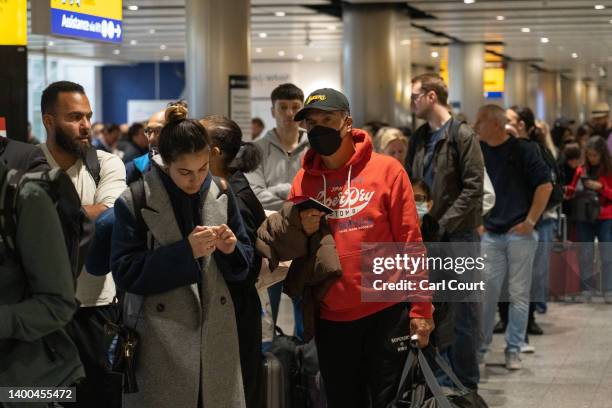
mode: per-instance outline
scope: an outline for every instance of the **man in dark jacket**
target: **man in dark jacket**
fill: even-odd
[[[65,331],[65,326],[72,318],[77,308],[75,297],[75,284],[63,238],[61,225],[52,201],[42,188],[33,182],[24,184],[19,191],[17,205],[16,252],[11,251],[0,241],[0,254],[4,260],[0,263],[0,357],[0,383],[4,386],[37,386],[56,387],[73,385],[84,373],[76,346]],[[0,189],[6,181],[7,168],[0,163]]]
[[[482,239],[486,281],[486,290],[484,302],[483,335],[483,342],[480,349],[483,362],[491,344],[496,311],[502,288],[507,283],[510,303],[509,308],[508,326],[506,330],[506,369],[511,370],[521,369],[520,350],[524,340],[527,327],[533,263],[537,248],[538,235],[535,227],[546,207],[552,190],[551,173],[537,146],[523,138],[516,138],[509,135],[506,129],[508,119],[504,110],[497,105],[487,105],[480,108],[475,126],[482,140],[482,148],[488,173],[496,191],[504,192],[504,200],[498,200],[484,222],[485,232]]]
[[[475,132],[466,124],[457,122],[449,113],[447,104],[448,89],[442,78],[435,74],[423,74],[412,79],[412,108],[418,118],[426,120],[425,124],[418,129],[412,137],[406,166],[412,179],[423,179],[431,189],[433,205],[429,213],[439,224],[439,240],[449,242],[478,242],[477,229],[482,223],[484,164],[482,153]],[[455,325],[455,342],[447,351],[455,373],[465,386],[476,389],[479,378],[477,358],[481,314],[480,305],[475,302],[458,302],[454,305]],[[460,256],[477,256],[478,244],[473,244],[474,254],[464,253]]]

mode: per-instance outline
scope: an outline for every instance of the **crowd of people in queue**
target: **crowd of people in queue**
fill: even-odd
[[[83,270],[75,281],[60,239],[62,229],[51,200],[35,188],[22,189],[17,200],[17,264],[2,264],[15,272],[0,274],[0,355],[0,385],[77,385],[78,407],[110,406],[113,393],[112,358],[117,339],[106,330],[109,323],[125,325],[139,334],[137,363],[134,369],[139,391],[123,395],[125,407],[262,407],[264,396],[262,361],[262,303],[256,286],[262,265],[293,258],[289,275],[308,274],[305,268],[323,264],[330,272],[321,283],[296,291],[294,281],[279,282],[265,290],[276,323],[282,291],[292,294],[296,337],[306,340],[314,337],[328,407],[386,407],[394,396],[408,350],[389,346],[392,338],[415,335],[418,348],[434,344],[466,387],[477,391],[494,333],[505,333],[507,370],[521,370],[521,353],[535,352],[527,335],[543,335],[534,313],[545,313],[549,287],[549,261],[553,240],[565,239],[586,243],[580,250],[580,299],[589,302],[600,287],[606,303],[612,303],[612,251],[599,250],[602,284],[594,282],[594,242],[604,245],[612,240],[612,170],[609,108],[605,102],[594,107],[590,121],[573,131],[574,122],[560,117],[551,127],[537,120],[529,107],[484,105],[470,124],[448,108],[448,88],[440,76],[426,73],[412,80],[412,110],[419,124],[413,132],[372,121],[362,131],[354,126],[348,98],[339,91],[327,88],[305,95],[295,84],[281,84],[271,93],[271,112],[276,125],[263,135],[264,121],[253,119],[253,142],[244,141],[240,127],[228,117],[214,115],[193,119],[185,102],[174,102],[142,124],[121,127],[91,122],[92,111],[83,87],[68,81],[52,83],[42,94],[41,109],[47,140],[37,147],[2,139],[0,177],[10,169],[29,171],[58,167],[69,176],[81,201],[82,211],[97,229]],[[416,302],[366,302],[361,299],[362,242],[414,242],[466,243],[470,257],[484,252],[486,289],[482,301],[463,301],[433,305],[430,299]],[[317,209],[298,210],[291,200],[305,195],[333,209],[331,215]],[[560,224],[568,219],[569,234],[561,238]],[[359,191],[360,203],[346,198]]]

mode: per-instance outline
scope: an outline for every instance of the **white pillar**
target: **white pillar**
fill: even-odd
[[[398,65],[396,74],[395,95],[395,120],[393,124],[399,126],[401,125],[406,126],[411,123],[411,113],[410,109],[411,101],[411,83],[412,77],[411,54],[411,49],[410,36],[411,28],[409,19],[403,18],[398,23],[396,42],[396,46],[398,58]]]
[[[581,81],[576,79],[563,77],[561,81],[561,116],[579,121],[580,115],[580,101],[579,97],[580,93],[579,89]]]
[[[560,77],[557,72],[538,72],[537,102],[535,108],[535,115],[537,119],[543,120],[548,123],[553,123],[556,118],[561,115],[559,102],[560,94],[559,83]]]
[[[599,102],[599,96],[596,82],[592,80],[587,80],[589,81],[585,81],[586,87],[586,108],[585,110],[586,120],[590,119],[591,112],[595,104]]]
[[[187,27],[186,80],[186,92],[191,117],[200,118],[206,115],[215,114],[230,116],[230,76],[248,76],[250,72],[250,0],[186,0]],[[250,95],[247,101],[241,100],[241,109],[232,109],[239,112],[240,117],[231,117],[240,124],[246,139],[250,138]],[[247,116],[249,121],[248,126],[244,123]]]
[[[483,43],[474,43],[470,44],[451,44],[449,47],[449,61],[448,65],[449,77],[449,104],[452,106],[454,111],[463,113],[467,117],[468,121],[474,121],[479,108],[484,104],[484,96],[483,75],[485,59],[485,49]]]
[[[528,63],[525,61],[508,61],[506,64],[504,91],[504,103],[506,107],[515,106],[513,105],[523,106],[527,105],[527,99]]]
[[[380,5],[366,4],[368,5],[344,3],[343,8],[343,87],[351,106],[351,113],[356,126],[360,126],[369,121],[376,120],[395,124],[396,120],[395,116],[398,63],[397,47],[399,42],[397,34],[397,22],[401,16],[394,5],[384,4]],[[402,67],[408,59],[410,55],[403,55]]]

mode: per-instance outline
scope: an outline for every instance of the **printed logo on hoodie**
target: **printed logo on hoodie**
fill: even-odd
[[[368,206],[375,192],[373,191],[368,191],[362,188],[351,187],[350,192],[342,187],[331,187],[331,194],[327,195],[325,191],[321,191],[317,194],[316,199],[335,211],[327,217],[329,218],[334,219],[343,219],[351,217],[359,213]]]

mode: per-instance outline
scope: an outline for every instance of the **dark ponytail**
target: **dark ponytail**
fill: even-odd
[[[546,147],[546,137],[544,133],[540,128],[536,126],[535,117],[533,111],[529,107],[523,106],[513,106],[509,109],[516,113],[519,118],[519,120],[524,122],[526,131],[529,139],[534,141]]]
[[[183,100],[169,104],[165,112],[166,125],[162,128],[159,139],[158,148],[160,154],[165,164],[169,164],[175,161],[180,155],[197,152],[210,147],[210,141],[206,130],[199,121],[188,118],[188,109],[187,105]]]
[[[242,144],[242,145],[238,153],[232,162],[227,166],[232,172],[237,170],[246,173],[254,171],[258,167],[262,160],[262,155],[260,149],[251,142],[246,142]]]
[[[204,118],[201,122],[208,132],[211,138],[211,143],[213,147],[217,147],[223,152],[223,166],[230,174],[239,171],[246,173],[254,171],[261,162],[262,158],[260,150],[252,143],[242,141],[242,132],[239,126],[232,120],[223,116],[217,115],[212,115]]]

